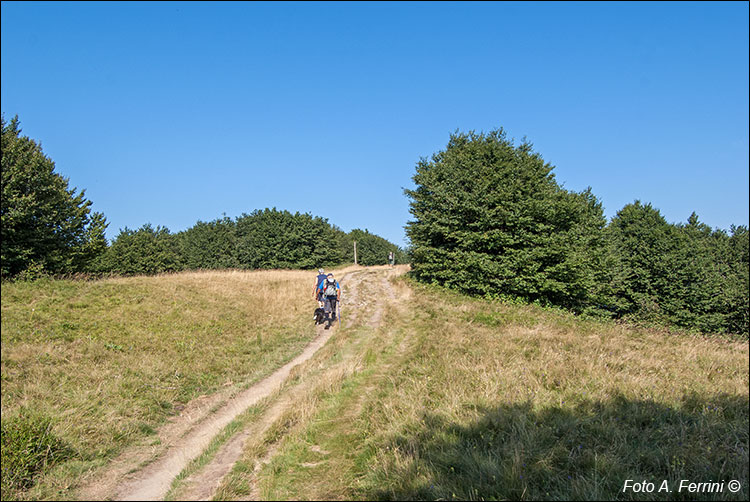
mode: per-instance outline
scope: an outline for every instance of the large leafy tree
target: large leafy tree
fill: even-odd
[[[97,262],[98,271],[126,275],[144,275],[183,270],[184,266],[178,239],[176,235],[170,233],[168,228],[159,226],[155,227],[148,223],[136,230],[126,228],[121,230],[107,250]]]
[[[622,208],[612,220],[607,230],[608,238],[615,260],[615,265],[612,271],[612,282],[615,293],[615,306],[618,316],[657,321],[666,319],[681,307],[675,304],[676,298],[672,298],[671,291],[677,288],[678,276],[677,266],[679,246],[677,229],[666,221],[657,209],[650,204],[637,201]]]
[[[748,240],[746,227],[733,227],[731,236],[720,230],[713,230],[693,213],[685,224],[675,225],[668,223],[654,206],[636,201],[618,212],[607,227],[607,236],[612,258],[610,284],[612,295],[612,305],[620,317],[672,325],[707,332],[748,333]]]
[[[199,221],[191,228],[178,234],[181,253],[186,269],[218,269],[237,268],[239,264],[237,258],[235,222],[224,215],[223,218],[208,222]]]
[[[601,230],[606,223],[601,206],[589,190],[581,193],[567,192],[556,183],[551,166],[525,142],[517,147],[507,139],[503,129],[486,134],[452,133],[447,148],[418,163],[414,177],[415,190],[406,190],[414,220],[407,223],[406,230],[411,243],[412,267],[414,275],[420,280],[442,284],[471,294],[490,295],[505,295],[556,304],[580,310],[596,305],[604,250]]]
[[[725,278],[724,285],[722,292],[726,300],[727,322],[729,332],[750,334],[750,234],[746,226],[733,226],[730,228],[731,234],[726,245],[722,250],[724,260],[729,270]]]
[[[68,179],[55,172],[55,163],[43,153],[41,144],[21,134],[17,115],[7,123],[2,117],[2,199],[0,212],[2,220],[1,253],[1,277],[12,277],[32,267],[41,268],[50,273],[70,273],[87,271],[92,261],[108,247],[105,235],[107,223],[102,213],[91,212],[91,202],[84,197],[85,190],[77,191],[68,187]]]
[[[328,223],[326,219],[307,214],[293,213],[267,208],[263,210],[256,210],[249,214],[244,214],[236,220],[237,258],[241,268],[262,269],[282,268],[287,269],[296,268],[309,269],[323,266],[338,265],[344,261],[341,242],[345,234]]]

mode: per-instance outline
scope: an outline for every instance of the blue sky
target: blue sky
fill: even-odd
[[[748,224],[748,93],[748,2],[413,2],[269,2],[2,2],[1,104],[6,121],[18,114],[24,134],[40,142],[57,167],[109,220],[108,238],[150,222],[178,232],[197,223],[271,207],[321,216],[343,229],[363,228],[405,246],[404,226],[411,217],[403,188],[411,188],[416,162],[444,148],[452,131],[488,131],[501,127],[518,143],[525,137],[552,166],[558,182],[571,191],[591,187],[609,218],[633,200],[652,203],[672,223],[685,222],[693,211],[713,229]]]

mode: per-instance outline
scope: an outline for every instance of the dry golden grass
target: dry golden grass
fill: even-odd
[[[381,327],[359,349],[373,355],[373,365],[341,382],[340,389],[320,398],[319,412],[283,441],[273,462],[259,474],[266,499],[467,499],[596,500],[669,498],[668,494],[622,492],[625,479],[667,480],[674,489],[682,478],[697,482],[737,479],[743,483],[741,492],[706,496],[701,499],[742,500],[747,498],[748,446],[748,342],[652,331],[581,320],[561,312],[475,300],[431,288],[417,287],[406,308],[394,309]],[[309,450],[311,444],[333,453],[322,459]]]
[[[33,283],[7,283],[2,285],[2,419],[13,417],[22,408],[35,410],[53,419],[54,433],[72,447],[76,461],[84,461],[74,469],[78,472],[113,456],[124,447],[149,437],[168,417],[178,412],[188,401],[202,394],[243,388],[264,377],[297,354],[316,335],[311,319],[316,304],[312,298],[316,271],[206,271],[143,277],[115,278],[88,282],[66,281],[41,281]],[[72,479],[76,474],[62,472],[54,475]],[[43,482],[34,496],[46,493]],[[334,270],[339,278],[345,270]]]
[[[668,494],[622,492],[625,479],[677,482],[740,479],[743,489],[735,494],[708,495],[700,499],[745,500],[748,495],[748,390],[749,354],[747,341],[653,331],[579,319],[559,311],[477,300],[394,277],[390,286],[396,297],[380,319],[377,309],[388,302],[379,277],[402,270],[348,268],[363,271],[359,292],[344,311],[350,320],[313,358],[294,370],[277,399],[290,399],[270,421],[264,433],[250,440],[244,456],[218,493],[223,500],[253,495],[268,499],[558,499],[624,500],[669,499]],[[191,397],[225,388],[238,389],[264,376],[297,353],[315,333],[311,323],[313,272],[273,271],[269,272],[207,272],[78,283],[66,281],[2,286],[2,333],[3,417],[24,405],[40,409],[55,419],[55,431],[77,448],[79,463],[69,462],[26,496],[33,498],[64,498],[64,485],[129,443],[148,438],[155,427]],[[255,473],[256,461],[270,461]]]

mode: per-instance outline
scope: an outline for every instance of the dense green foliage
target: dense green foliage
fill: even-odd
[[[731,236],[720,230],[715,231],[699,221],[694,212],[686,224],[674,225],[667,223],[658,210],[647,204],[637,201],[624,207],[612,220],[607,230],[613,264],[611,275],[613,295],[610,302],[618,317],[628,318],[697,329],[704,332],[721,332],[748,333],[748,233],[745,227],[732,227]]]
[[[226,269],[239,267],[235,243],[236,227],[235,222],[227,217],[209,222],[198,221],[193,227],[178,234],[179,239],[180,251],[184,261],[184,266],[188,269]]]
[[[381,265],[386,263],[390,252],[395,252],[395,263],[400,264],[406,263],[407,259],[404,251],[398,248],[385,239],[369,232],[368,230],[354,229],[347,236],[346,249],[348,250],[354,247],[349,243],[355,241],[357,244],[357,263],[364,266]]]
[[[256,269],[294,268],[311,269],[316,267],[336,265],[346,261],[342,244],[344,233],[328,224],[325,219],[307,214],[291,213],[287,211],[279,211],[275,209],[255,210],[250,215],[244,214],[238,218],[236,224],[236,244],[238,261],[241,268]]]
[[[748,333],[748,233],[746,227],[733,227],[731,235],[710,229],[693,214],[686,225],[671,225],[649,204],[634,203],[626,206],[607,225],[600,203],[589,189],[580,193],[567,191],[556,183],[551,167],[526,143],[514,147],[502,129],[485,134],[461,133],[452,134],[446,149],[416,164],[415,190],[406,190],[414,220],[407,223],[407,234],[411,241],[413,276],[422,281],[440,284],[474,295],[508,297],[568,308],[576,312],[651,322],[710,332]]]
[[[75,188],[68,189],[68,180],[55,172],[55,163],[43,153],[41,145],[26,136],[22,136],[17,116],[7,123],[2,117],[2,199],[0,212],[2,220],[1,253],[1,273],[3,278],[12,277],[27,271],[64,274],[88,271],[90,262],[108,246],[105,236],[106,221],[102,213],[90,212],[91,201],[85,199],[83,190],[77,193]]]
[[[98,271],[125,275],[150,274],[183,270],[184,266],[177,239],[167,228],[161,227],[153,228],[149,223],[137,230],[123,229],[97,263]]]
[[[52,423],[50,418],[30,411],[26,409],[22,409],[13,416],[2,419],[1,447],[2,467],[2,500],[9,500],[8,496],[18,490],[27,488],[32,485],[36,476],[56,462],[68,457],[71,453],[70,449],[58,438],[52,433]]]
[[[567,192],[557,185],[549,165],[525,143],[516,148],[507,140],[503,130],[486,134],[453,134],[447,149],[419,162],[414,180],[418,188],[405,191],[411,199],[411,212],[417,218],[406,226],[412,245],[414,275],[421,280],[443,284],[471,294],[491,295],[498,294],[562,305],[579,310],[595,302],[597,279],[601,267],[599,257],[605,255],[601,230],[606,223],[600,204],[588,190],[582,193]]]
[[[357,240],[360,265],[386,265],[389,251],[395,252],[399,263],[403,263],[405,259],[403,250],[379,236],[355,229],[348,234],[328,223],[325,218],[274,209],[254,210],[251,214],[244,214],[234,220],[226,217],[209,222],[198,222],[187,230],[174,234],[164,227],[153,228],[149,223],[137,230],[123,229],[107,250],[97,261],[94,270],[100,273],[114,273],[124,275],[149,274],[184,270],[237,268],[242,269],[309,269],[334,266],[353,262],[353,240]]]

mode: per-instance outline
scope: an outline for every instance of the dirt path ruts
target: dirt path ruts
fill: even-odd
[[[359,281],[353,282],[357,292],[352,303],[359,307],[353,314],[352,318],[356,319],[358,312],[367,311],[369,307],[373,307],[373,312],[365,323],[369,328],[379,328],[386,306],[384,296],[392,300],[397,297],[383,273],[379,273],[378,287],[374,287],[374,281],[362,288]],[[270,463],[280,443],[276,442],[261,460],[256,460],[256,464],[252,479],[250,479],[251,489],[250,495],[244,500],[262,500],[260,489],[256,476],[263,465]],[[275,419],[279,418],[287,408],[289,401],[287,405],[269,413],[268,426],[272,424]],[[203,499],[187,497],[187,500],[209,500],[213,492]],[[217,487],[221,484],[221,479],[214,480]],[[389,275],[396,272],[389,269],[385,274]],[[226,472],[232,469],[230,465]],[[239,460],[239,455],[235,460]]]
[[[220,485],[225,475],[229,473],[236,462],[241,458],[247,438],[260,436],[284,414],[295,400],[299,398],[302,393],[295,387],[270,407],[256,422],[227,441],[217,452],[212,460],[199,471],[185,479],[179,494],[180,500],[210,500]],[[346,292],[342,311],[347,313],[345,326],[351,326],[357,321],[359,310],[354,306],[362,306],[360,283],[365,271],[353,273],[343,277],[341,282],[346,284]],[[323,326],[318,326],[319,334],[324,330]],[[267,456],[272,456],[274,449]]]
[[[80,489],[79,494],[83,500],[113,499],[120,500],[159,500],[164,498],[176,476],[194,459],[202,453],[216,435],[238,415],[281,387],[293,368],[310,359],[330,338],[336,329],[325,330],[321,326],[315,339],[296,357],[263,380],[230,398],[225,391],[190,402],[177,419],[163,428],[159,434],[159,446],[138,448],[113,462],[104,475],[99,474],[99,479],[92,479]],[[215,490],[223,477],[241,455],[244,442],[250,435],[259,434],[287,409],[290,396],[285,396],[269,408],[260,420],[228,441],[217,453],[212,461],[186,484],[198,488],[188,490],[191,499],[208,499]],[[370,275],[367,269],[344,275],[341,280],[346,286],[342,313],[345,327],[355,323],[362,308],[370,304],[372,295],[360,295],[362,278]],[[375,301],[374,311],[367,324],[373,326],[378,324],[383,312],[383,302]],[[381,292],[393,299],[393,293],[383,273],[380,277]],[[150,460],[159,447],[165,452],[155,461],[136,471],[132,467]],[[226,403],[213,413],[213,409],[225,399]]]
[[[192,431],[173,445],[164,456],[131,476],[116,489],[115,500],[160,500],[164,498],[176,476],[194,459],[202,453],[217,434],[236,417],[248,408],[268,396],[284,382],[293,368],[311,358],[328,340],[335,331],[329,330],[318,331],[318,336],[304,349],[302,353],[267,377],[231,399],[220,409],[205,420]]]
[[[301,385],[288,391],[285,396],[271,406],[258,421],[232,438],[220,448],[211,462],[184,481],[183,488],[179,494],[180,500],[210,500],[214,495],[221,484],[223,479],[242,456],[246,441],[252,437],[259,437],[281,417],[296,401],[304,396],[305,389],[300,389]],[[372,306],[373,311],[366,323],[369,327],[378,327],[386,304],[382,300],[384,295],[393,300],[395,295],[384,275],[380,274],[380,278],[378,282],[380,295],[370,291],[364,292],[361,283],[365,276],[372,276],[363,271],[351,275],[347,283],[346,301],[343,312],[347,312],[347,327],[356,324],[360,313]],[[263,458],[256,461],[255,473],[259,472],[262,465],[269,462],[276,452],[277,445],[273,445]],[[261,499],[257,483],[252,479],[249,500],[257,500]]]

